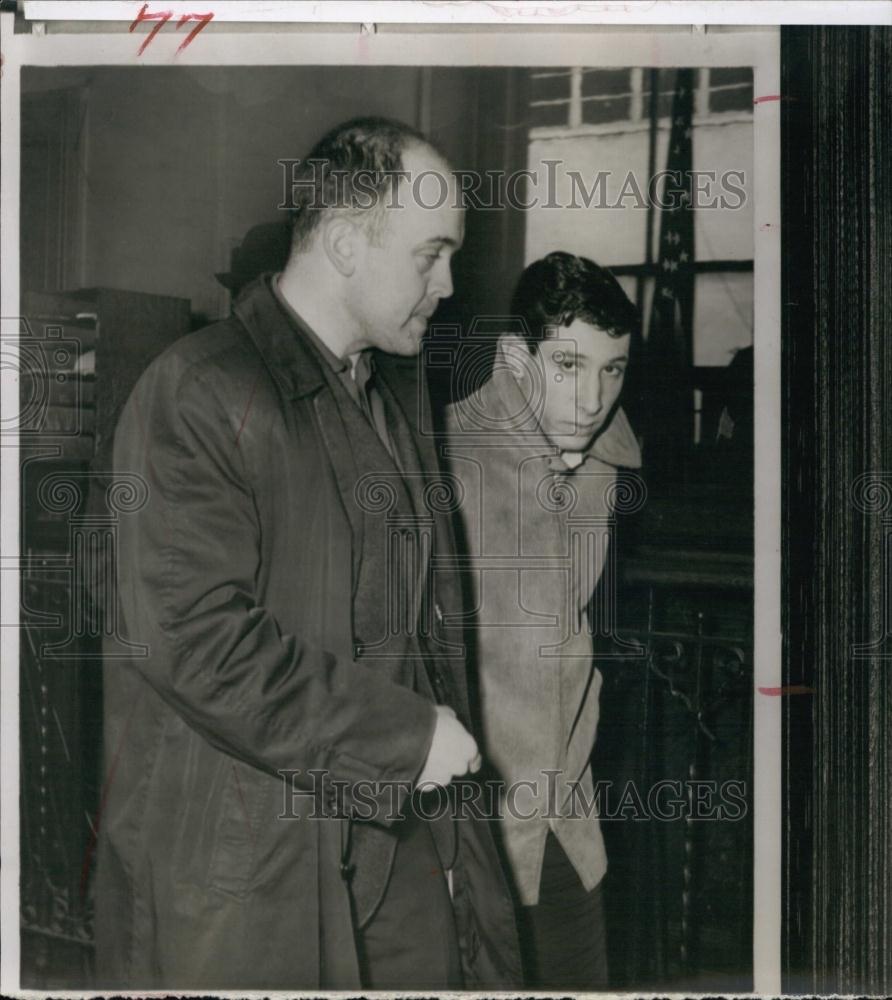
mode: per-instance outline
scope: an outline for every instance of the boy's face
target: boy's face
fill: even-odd
[[[538,350],[532,359],[539,369],[537,383],[543,389],[543,399],[530,401],[539,418],[540,426],[549,441],[563,451],[583,451],[604,426],[621,391],[628,362],[630,336],[613,337],[602,329],[581,319],[576,319],[568,326],[559,328],[556,336],[547,337],[538,344]]]

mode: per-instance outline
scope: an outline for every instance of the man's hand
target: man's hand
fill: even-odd
[[[447,706],[436,705],[437,717],[433,740],[425,763],[417,782],[422,791],[427,783],[445,787],[449,784],[453,777],[460,777],[469,772],[475,772],[480,768],[482,761],[476,742],[457,718],[455,712]]]

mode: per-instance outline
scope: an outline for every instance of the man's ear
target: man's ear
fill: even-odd
[[[339,273],[346,277],[351,276],[356,269],[361,237],[360,230],[353,221],[346,217],[337,215],[322,221],[322,244],[327,257]]]

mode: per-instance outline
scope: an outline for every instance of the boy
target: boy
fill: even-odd
[[[530,265],[522,274],[512,302],[512,314],[523,321],[523,333],[502,335],[490,381],[447,409],[445,460],[462,487],[461,528],[470,561],[469,592],[473,631],[470,655],[477,672],[484,753],[504,784],[500,832],[521,905],[522,948],[528,960],[528,987],[543,989],[596,989],[608,986],[600,883],[606,871],[606,855],[595,809],[582,807],[594,798],[589,760],[595,739],[601,676],[593,664],[592,634],[585,610],[603,569],[618,467],[638,468],[641,463],[638,443],[618,402],[639,317],[614,277],[588,259],[557,251]]]

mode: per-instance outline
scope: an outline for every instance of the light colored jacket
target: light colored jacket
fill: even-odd
[[[571,472],[541,431],[500,354],[491,379],[471,396],[447,408],[448,445],[444,448],[449,471],[460,480],[463,500],[460,510],[463,544],[472,560],[467,580],[472,625],[469,652],[476,666],[485,755],[506,785],[502,806],[502,838],[522,904],[537,903],[543,854],[549,827],[555,833],[587,890],[594,888],[606,872],[606,856],[597,815],[584,807],[594,797],[589,761],[596,735],[601,677],[593,662],[592,640],[585,609],[605,565],[618,467],[637,468],[641,463],[638,443],[621,408],[589,447],[581,465]]]

